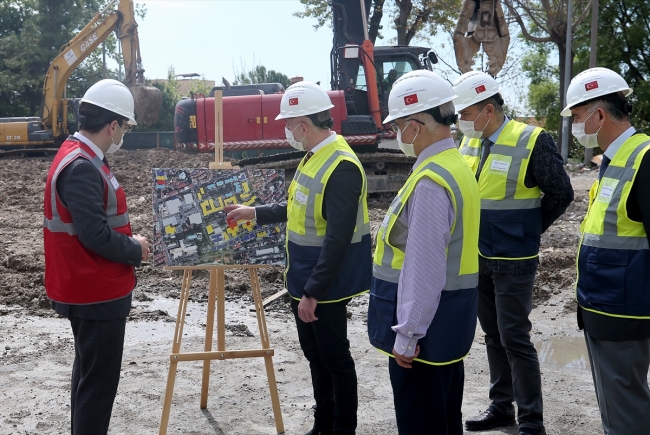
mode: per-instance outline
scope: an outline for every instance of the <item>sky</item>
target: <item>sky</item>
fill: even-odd
[[[176,74],[196,73],[208,80],[213,80],[220,84],[222,76],[232,82],[237,72],[250,70],[258,64],[290,76],[302,76],[306,81],[319,82],[329,90],[330,78],[330,53],[333,37],[331,28],[325,26],[317,30],[313,27],[316,22],[315,18],[298,18],[292,14],[305,9],[299,0],[136,0],[137,4],[144,5],[147,10],[144,20],[137,18],[139,23],[138,31],[145,76],[149,79],[166,79],[169,67],[173,66]],[[525,81],[514,83],[511,77],[497,78],[498,82],[509,81],[501,86],[503,95],[509,107],[525,110],[522,95],[527,86]],[[440,35],[428,41],[419,41],[411,45],[428,46],[455,68],[455,60],[449,35]],[[377,45],[389,45],[388,39],[396,36],[386,13],[383,22],[385,40],[377,40]],[[440,62],[433,70],[451,81],[455,80],[459,75]],[[517,39],[511,28],[511,59]]]
[[[310,81],[329,85],[330,75],[329,55],[332,44],[332,31],[328,26],[315,31],[313,27],[317,20],[296,18],[291,14],[304,9],[298,0],[151,0],[135,2],[145,5],[147,9],[145,20],[139,20],[138,30],[145,75],[149,79],[166,78],[169,67],[173,65],[176,73],[197,73],[209,80],[221,81],[221,76],[233,82],[235,71],[248,70],[258,64],[285,74],[290,77],[299,75]]]

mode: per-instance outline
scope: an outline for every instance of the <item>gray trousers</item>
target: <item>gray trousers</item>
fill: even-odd
[[[603,428],[605,435],[650,435],[650,392],[647,379],[650,362],[650,339],[626,341],[610,341],[598,340],[592,337],[585,330],[585,336],[591,367]]]
[[[489,397],[492,402],[489,409],[501,414],[514,414],[513,400],[517,403],[518,411],[517,415],[520,426],[538,431],[543,429],[543,410],[540,368],[536,350],[530,339],[531,322],[528,317],[532,309],[532,297],[535,274],[513,275],[494,273],[486,267],[482,267],[479,274],[478,297],[478,317],[482,328],[485,333],[486,347],[490,373],[490,384]]]

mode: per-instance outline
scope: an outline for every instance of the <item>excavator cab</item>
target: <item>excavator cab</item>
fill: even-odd
[[[353,86],[349,86],[344,89],[346,96],[346,107],[349,115],[370,117],[369,92],[377,92],[382,120],[388,115],[387,106],[388,96],[394,82],[406,73],[416,70],[423,69],[431,70],[432,64],[437,63],[437,58],[434,52],[425,47],[401,46],[375,46],[374,51],[374,62],[376,74],[376,90],[369,90],[366,77],[366,72],[363,64],[359,62]],[[351,61],[349,59],[337,59],[344,64]],[[341,67],[345,70],[345,64]]]

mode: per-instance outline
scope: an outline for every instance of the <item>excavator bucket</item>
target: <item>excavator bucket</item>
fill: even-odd
[[[162,93],[158,88],[140,83],[136,83],[135,86],[129,88],[134,98],[135,112],[136,121],[137,121],[139,125],[149,126],[157,122],[162,103]]]

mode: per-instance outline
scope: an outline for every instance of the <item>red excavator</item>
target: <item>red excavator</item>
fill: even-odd
[[[402,75],[410,71],[424,68],[429,69],[437,62],[437,57],[429,48],[409,46],[390,46],[374,47],[368,38],[367,21],[371,0],[333,0],[332,5],[334,41],[331,53],[331,89],[328,93],[335,107],[331,109],[334,120],[333,130],[343,135],[355,151],[366,168],[369,192],[391,196],[402,186],[414,160],[392,150],[377,150],[380,140],[394,138],[394,133],[383,129],[381,120],[386,116],[386,102],[393,82]],[[215,87],[208,97],[200,96],[182,100],[176,105],[175,120],[175,134],[178,148],[209,152],[214,150],[215,125],[213,92],[220,89],[223,94],[224,155],[240,160],[238,165],[294,169],[303,155],[293,150],[285,139],[284,121],[276,121],[284,88],[278,83],[253,85]]]

